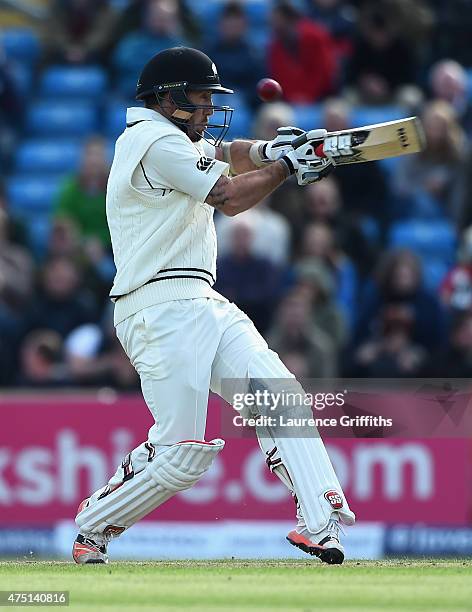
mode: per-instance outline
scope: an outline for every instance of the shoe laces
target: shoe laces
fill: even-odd
[[[327,525],[326,530],[328,532],[328,536],[333,539],[340,540],[339,534],[340,532],[344,534],[345,533],[338,519],[339,518],[330,518]]]
[[[107,544],[109,540],[105,537],[101,539],[105,541],[98,542],[95,540],[89,537],[85,536],[82,535],[81,542],[87,545],[92,546],[100,550],[100,552],[104,553],[105,554],[106,552]]]

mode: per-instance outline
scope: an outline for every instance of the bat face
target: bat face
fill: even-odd
[[[335,136],[346,139],[345,143],[350,140],[349,146],[345,148],[345,154],[336,158],[335,165],[339,165],[372,161],[397,156],[416,153],[424,149],[425,141],[422,127],[418,118],[411,117],[405,119],[367,126],[355,129],[338,132],[328,133],[328,137]]]
[[[293,140],[292,145],[294,149],[312,140],[317,155],[321,157],[330,157],[336,166],[340,165],[373,161],[423,151],[425,144],[425,139],[421,123],[417,117],[410,117],[404,119],[376,124],[353,129],[334,132],[329,132],[324,138],[320,139],[318,130],[311,130]]]

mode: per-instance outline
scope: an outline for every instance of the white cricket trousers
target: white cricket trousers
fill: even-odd
[[[247,379],[250,360],[260,351],[269,351],[267,344],[248,317],[233,304],[210,298],[196,298],[168,302],[148,307],[129,317],[117,325],[117,335],[125,351],[140,377],[143,396],[156,422],[149,430],[149,442],[158,445],[171,445],[184,440],[204,440],[209,389],[223,397],[222,383],[224,379]],[[274,376],[281,378],[294,378],[274,353],[270,350],[271,356],[278,361]],[[224,397],[230,404],[232,397]]]

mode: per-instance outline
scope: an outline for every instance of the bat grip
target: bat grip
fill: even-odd
[[[308,141],[307,135],[308,134],[304,133],[293,140],[291,144],[293,149],[296,149],[301,146],[307,143]]]

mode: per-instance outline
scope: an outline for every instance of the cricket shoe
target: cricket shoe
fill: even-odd
[[[79,533],[74,543],[72,551],[72,557],[77,564],[104,564],[108,563],[107,547],[106,544],[100,544],[93,540]]]
[[[326,528],[319,534],[311,534],[305,529],[301,532],[294,530],[288,534],[287,539],[291,544],[299,548],[308,554],[318,557],[323,562],[330,564],[342,564],[345,556],[343,547],[340,543],[339,536],[340,526],[337,519],[330,519]],[[314,542],[313,537],[320,540]]]
[[[94,540],[79,533],[73,545],[72,554],[74,561],[78,564],[104,564],[108,563],[107,547],[105,543],[99,543]],[[89,498],[85,498],[79,505],[77,512],[77,515],[89,505]]]

